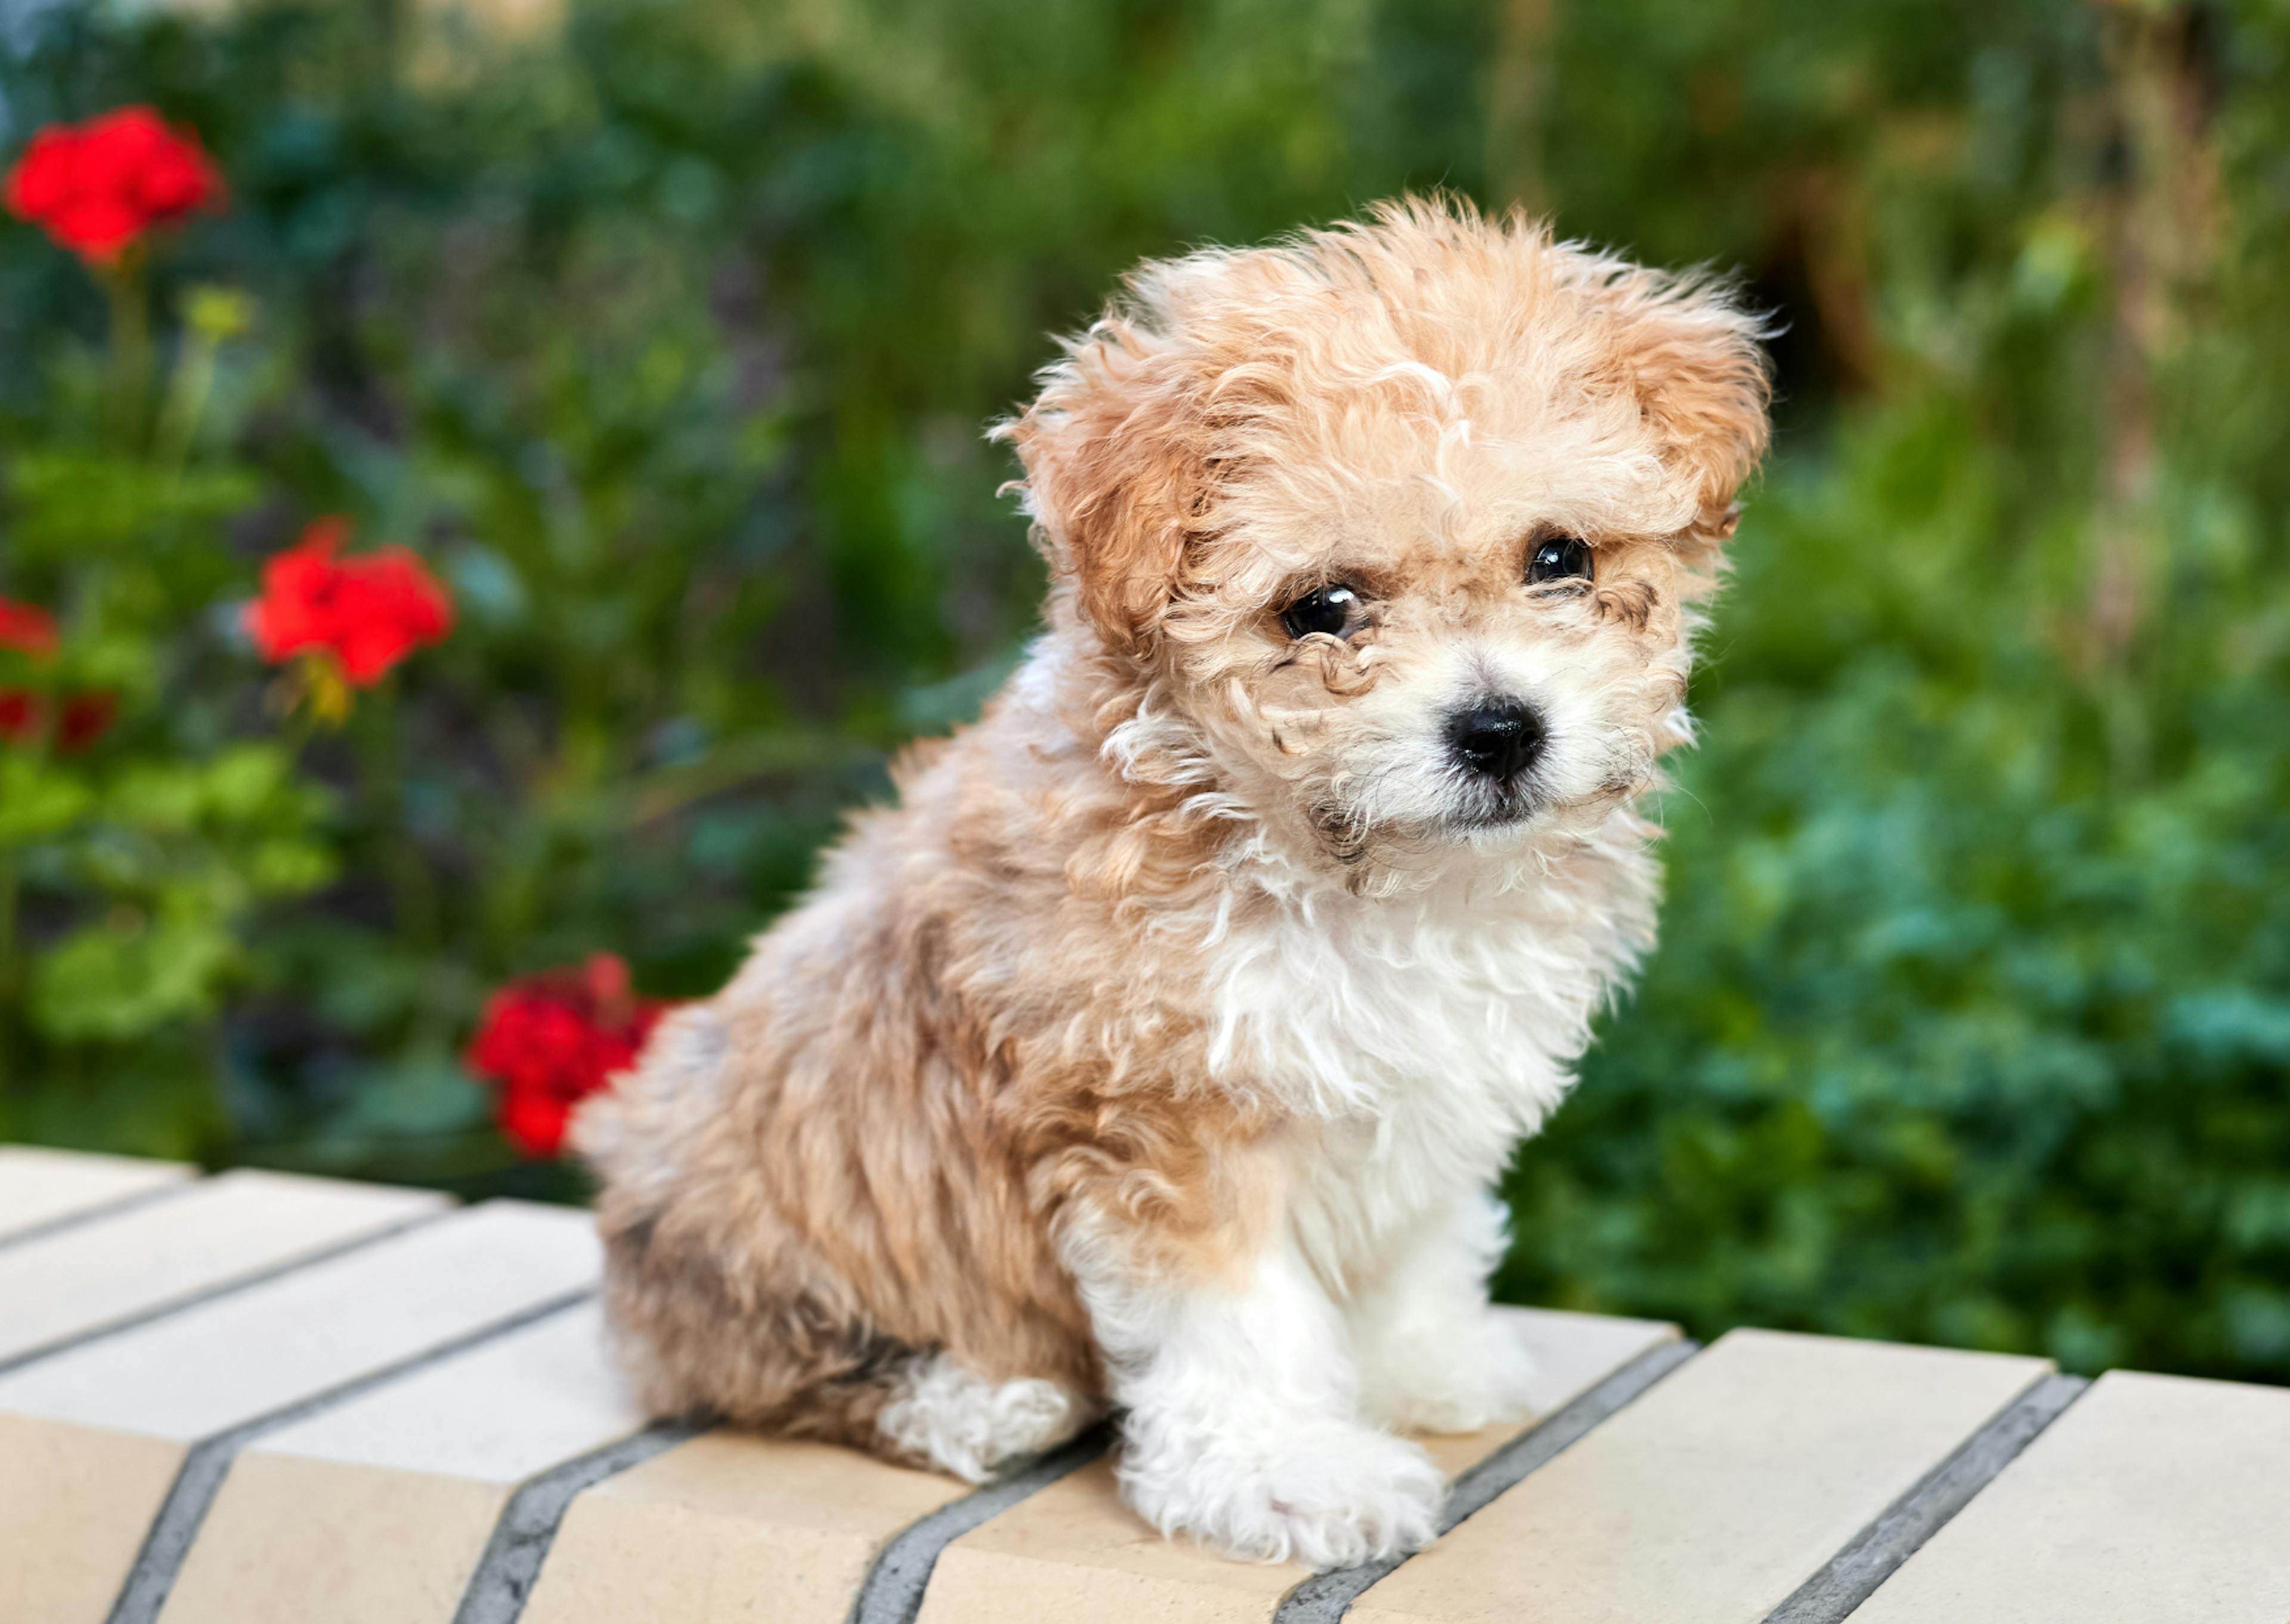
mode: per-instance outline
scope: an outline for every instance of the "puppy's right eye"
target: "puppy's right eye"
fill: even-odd
[[[1533,585],[1553,580],[1576,578],[1588,579],[1593,576],[1592,553],[1589,546],[1578,537],[1564,536],[1543,540],[1531,557],[1527,573],[1528,584]]]
[[[1333,584],[1310,592],[1290,605],[1282,614],[1282,623],[1293,639],[1301,639],[1317,633],[1341,638],[1358,627],[1362,607],[1358,595],[1350,588]]]

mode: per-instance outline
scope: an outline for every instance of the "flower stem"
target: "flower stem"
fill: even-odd
[[[158,457],[172,483],[179,489],[204,410],[212,390],[219,345],[213,338],[195,332],[188,339],[176,368],[158,426]]]
[[[94,271],[106,293],[110,309],[110,344],[119,433],[131,444],[140,444],[146,420],[146,402],[151,369],[151,343],[140,245],[132,245],[111,261],[97,264]]]
[[[377,691],[354,709],[351,730],[366,781],[368,804],[391,890],[399,928],[407,940],[421,950],[436,948],[442,935],[439,897],[426,859],[406,822],[399,743],[395,707],[388,693]]]

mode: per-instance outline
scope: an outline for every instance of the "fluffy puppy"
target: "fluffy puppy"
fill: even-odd
[[[1692,635],[1767,427],[1758,323],[1706,279],[1648,271],[1448,202],[1408,201],[1278,245],[1145,264],[1121,300],[1042,374],[1039,398],[997,430],[1024,462],[1023,500],[1054,572],[1044,633],[978,724],[904,758],[896,807],[861,816],[806,900],[764,936],[728,989],[665,1020],[638,1068],[585,1113],[578,1141],[600,1173],[611,1317],[651,1404],[847,1443],[975,1479],[1118,1410],[1123,1490],[1147,1520],[1240,1556],[1343,1565],[1420,1546],[1433,1532],[1442,1477],[1399,1429],[1465,1430],[1522,1413],[1522,1355],[1489,1318],[1484,1283],[1503,1236],[1490,1183],[1564,1093],[1597,1012],[1652,940],[1659,876],[1637,802],[1690,728],[1684,707]]]

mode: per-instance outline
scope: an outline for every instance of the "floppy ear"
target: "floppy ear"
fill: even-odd
[[[1695,481],[1699,501],[1696,533],[1715,540],[1732,534],[1734,496],[1765,454],[1768,441],[1770,383],[1760,340],[1769,333],[1766,318],[1742,308],[1729,287],[1705,277],[1667,276],[1634,268],[1616,270],[1610,262],[1602,268],[1602,291],[1619,323],[1623,353],[1643,413],[1662,444],[1664,460]]]
[[[1068,356],[1041,373],[1042,392],[1020,417],[997,426],[992,436],[1014,443],[1027,474],[1021,489],[1054,572],[1073,581],[1082,613],[1115,647],[1148,652],[1175,592],[1188,545],[1207,529],[1211,487],[1205,380],[1201,368],[1166,338],[1110,316],[1068,344]]]

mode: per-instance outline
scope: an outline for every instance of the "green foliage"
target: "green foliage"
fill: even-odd
[[[0,228],[0,593],[58,609],[64,647],[47,665],[1,652],[0,687],[117,693],[118,720],[90,750],[0,750],[0,1133],[542,1193],[571,1185],[512,1168],[455,1056],[500,979],[614,948],[659,996],[712,989],[902,739],[960,720],[1008,667],[1041,584],[980,430],[1137,256],[1265,236],[1413,185],[1547,202],[1566,228],[1667,260],[1738,264],[1784,316],[1781,452],[1750,508],[1695,696],[1705,735],[1667,804],[1673,895],[1641,991],[1609,1020],[1577,1096],[1518,1160],[1509,1292],[1718,1328],[1743,1319],[2282,1379],[2290,1367],[2290,24],[2256,3],[2201,12],[2191,48],[2216,185],[2139,188],[2100,9],[2040,0],[1980,8],[1632,0],[1538,8],[1446,0],[1181,0],[1174,5],[574,0],[562,27],[509,40],[396,3],[284,4],[206,17],[52,6],[9,28],[0,60],[9,148],[39,122],[147,99],[203,132],[234,196],[152,259],[155,352],[131,354],[95,282],[28,228]],[[420,551],[454,591],[456,629],[320,731],[236,629],[262,558],[325,512]],[[2200,264],[2141,293],[2121,222],[2167,192],[2212,196]],[[2132,630],[2105,630],[2094,562],[2126,537],[2142,565]]]
[[[223,652],[205,605],[241,579],[226,547],[226,524],[260,498],[261,478],[219,446],[207,420],[221,346],[239,315],[228,296],[204,289],[164,388],[154,398],[137,328],[119,328],[107,360],[67,352],[36,419],[8,425],[4,479],[9,588],[60,608],[66,632],[54,659],[1,653],[0,684],[46,722],[0,747],[0,1125],[182,1156],[211,1148],[228,1129],[213,1084],[212,1032],[228,1001],[260,978],[248,927],[265,905],[312,893],[334,876],[337,856],[322,834],[327,796],[300,777],[283,740],[235,736],[246,672]],[[95,1115],[86,1108],[89,1077],[135,1077],[130,1108]],[[99,708],[93,748],[79,748],[57,719],[84,702]]]

